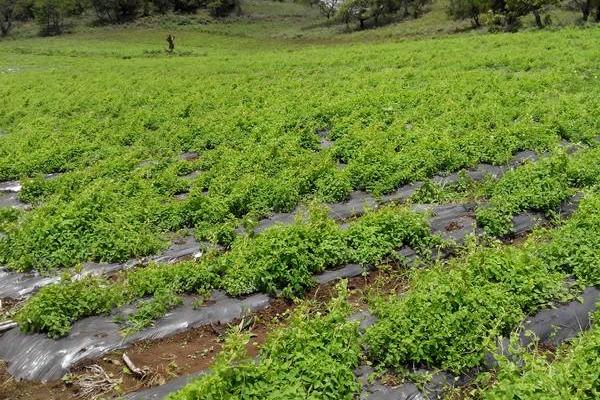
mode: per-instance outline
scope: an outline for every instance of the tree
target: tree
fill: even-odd
[[[371,16],[371,7],[372,5],[370,0],[346,0],[338,10],[338,15],[341,20],[347,24],[348,24],[352,21],[358,21],[360,29],[364,29],[365,23]]]
[[[41,33],[45,35],[57,35],[63,33],[65,17],[72,13],[75,7],[75,2],[72,0],[36,0],[34,3],[34,12],[37,22],[41,29]]]
[[[143,9],[145,4],[143,0],[91,0],[91,4],[100,20],[115,22],[126,21],[135,19],[140,14]]]
[[[17,0],[0,0],[0,36],[6,36],[11,30],[13,26],[16,16],[16,12]]]
[[[35,0],[16,0],[16,12],[15,21],[27,21],[35,19]]]
[[[225,17],[229,15],[234,12],[241,13],[240,3],[239,0],[213,0],[208,3],[208,9],[210,14],[214,17]]]
[[[376,25],[380,17],[397,13],[403,9],[403,16],[406,17],[412,14],[414,18],[418,18],[427,4],[431,3],[432,0],[347,0],[342,3],[337,12],[337,18],[347,24],[353,21],[358,21],[360,29],[364,29],[367,21],[372,19]]]
[[[337,11],[340,6],[341,0],[321,0],[318,2],[318,6],[321,13],[322,14],[328,19],[330,19]]]
[[[582,17],[583,21],[588,21],[590,15],[595,7],[597,8],[596,21],[600,20],[600,0],[571,0],[571,4],[577,8],[582,12]]]
[[[533,13],[535,18],[536,24],[539,28],[543,28],[544,25],[539,11],[558,3],[558,0],[506,0],[506,9],[508,13],[513,13],[517,18],[528,14]]]
[[[178,12],[189,13],[195,13],[198,9],[206,4],[206,2],[199,0],[172,0],[174,10]]]
[[[165,13],[173,8],[173,3],[169,0],[147,0],[147,1],[155,11],[161,14]]]
[[[474,25],[478,27],[481,26],[480,15],[486,12],[492,8],[492,3],[488,0],[450,0],[447,11],[448,15],[455,20],[471,19]]]
[[[392,0],[395,6],[396,11],[402,10],[402,16],[406,18],[412,14],[414,18],[418,18],[418,17],[422,12],[423,8],[428,4],[432,2],[432,0]]]
[[[413,16],[416,20],[421,14],[426,5],[430,4],[433,0],[410,0],[409,3],[411,3],[413,10]]]

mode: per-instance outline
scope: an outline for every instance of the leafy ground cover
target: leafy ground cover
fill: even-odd
[[[103,278],[91,277],[75,280],[65,277],[61,283],[43,288],[26,303],[16,316],[22,330],[30,332],[46,332],[52,337],[59,337],[68,333],[73,322],[84,317],[106,313],[119,306],[151,295],[151,300],[143,303],[129,319],[129,328],[143,328],[177,304],[181,293],[200,293],[204,295],[214,289],[222,289],[235,296],[261,291],[291,297],[300,295],[314,284],[313,275],[328,268],[339,267],[347,263],[374,265],[388,261],[402,261],[396,251],[406,244],[419,252],[427,251],[439,240],[432,237],[424,214],[418,214],[399,207],[386,207],[372,212],[352,222],[346,230],[318,210],[314,210],[307,220],[300,220],[290,226],[276,226],[253,238],[240,237],[235,240],[230,251],[223,254],[208,255],[199,262],[185,262],[172,265],[154,265],[125,272],[113,281]]]
[[[488,186],[486,190],[489,201],[484,207],[480,207],[477,212],[478,223],[490,234],[496,236],[507,235],[512,225],[512,217],[522,211],[537,211],[548,213],[556,211],[559,206],[563,202],[577,190],[587,187],[592,187],[598,183],[598,170],[600,150],[596,147],[589,149],[583,150],[570,157],[561,152],[510,171],[498,181]]]
[[[287,327],[276,330],[270,335],[277,349],[288,349],[285,353],[273,352],[267,345],[255,361],[244,355],[243,339],[233,334],[211,371],[170,397],[189,400],[210,396],[255,398],[270,398],[262,391],[291,386],[303,394],[298,398],[306,398],[308,386],[314,398],[353,398],[359,389],[351,372],[357,365],[361,347],[352,346],[361,342],[368,355],[378,365],[400,373],[411,365],[424,365],[460,373],[480,364],[486,351],[494,351],[498,337],[510,335],[525,316],[555,301],[572,297],[571,290],[564,284],[567,276],[574,276],[580,285],[590,285],[589,273],[578,273],[577,267],[595,255],[593,247],[588,247],[589,241],[599,237],[596,220],[599,216],[600,195],[591,192],[583,201],[578,212],[561,227],[540,230],[520,246],[498,245],[489,246],[473,243],[463,256],[425,271],[415,272],[407,292],[400,297],[373,297],[371,305],[380,318],[360,339],[353,323],[348,321],[348,312],[334,312],[343,302],[344,289],[330,307],[330,313],[308,315],[303,307],[289,319]],[[573,398],[584,399],[594,398],[597,389],[597,326],[571,345],[558,352],[551,363],[541,354],[522,352],[526,365],[506,360],[501,363],[495,384],[470,393],[476,398],[497,399]],[[353,345],[332,358],[341,341],[348,339],[349,333]],[[558,255],[555,249],[566,244],[556,238],[574,238],[579,238]],[[301,340],[313,350],[298,352]],[[345,380],[327,389],[328,385],[340,376]],[[316,330],[326,322],[331,323],[324,331]],[[295,384],[279,385],[274,382],[287,382],[291,379]],[[288,398],[297,398],[291,393],[285,392]],[[310,365],[311,371],[301,370]],[[236,342],[238,351],[232,351]],[[282,362],[287,368],[279,369]]]
[[[255,236],[239,236],[234,230],[241,225],[252,227],[260,217],[306,204],[344,201],[353,189],[383,195],[406,183],[482,163],[505,164],[517,150],[555,151],[562,139],[591,145],[600,131],[599,30],[590,27],[490,35],[473,32],[444,36],[466,27],[460,23],[431,24],[445,18],[438,7],[420,19],[373,30],[342,35],[339,25],[304,25],[305,7],[297,4],[250,2],[256,14],[275,9],[274,23],[244,17],[219,24],[183,25],[178,17],[168,16],[158,25],[93,28],[68,37],[0,41],[0,181],[19,179],[24,186],[19,199],[34,206],[30,211],[0,209],[0,262],[17,271],[70,272],[84,261],[117,262],[152,254],[165,247],[170,233],[191,228],[199,239],[226,245],[225,253],[208,253],[201,261],[139,268],[108,278],[65,279],[36,293],[15,316],[22,330],[58,337],[68,334],[74,321],[133,303],[138,308],[123,325],[126,332],[141,329],[179,303],[184,292],[205,295],[216,288],[238,296],[260,291],[294,298],[313,286],[313,274],[348,263],[373,264],[401,261],[395,251],[405,245],[424,251],[434,242],[424,217],[396,206],[374,211],[341,227],[317,209],[307,219],[285,227],[275,227]],[[211,372],[172,397],[176,399],[240,397],[249,398],[352,398],[358,389],[352,370],[358,365],[364,343],[374,364],[398,371],[413,363],[460,373],[478,365],[499,335],[508,335],[525,316],[557,300],[568,298],[582,285],[600,285],[600,198],[596,193],[600,149],[591,148],[569,156],[557,152],[511,171],[497,182],[487,181],[478,186],[463,179],[448,192],[427,184],[411,199],[415,202],[449,202],[470,195],[490,202],[476,211],[477,222],[492,236],[506,234],[511,217],[523,211],[551,212],[576,191],[590,192],[573,218],[552,229],[542,229],[521,245],[474,244],[460,257],[415,273],[403,297],[376,297],[371,304],[380,321],[361,340],[356,324],[347,321],[349,310],[342,294],[326,311],[303,306],[288,319],[286,328],[274,332],[256,361],[243,351],[246,334],[233,333]],[[594,398],[597,394],[597,327],[548,362],[534,354],[523,369],[507,362],[500,370],[497,383],[482,398],[535,398],[539,390],[556,390],[567,397]],[[168,57],[162,49],[167,33],[177,36],[177,51]],[[328,149],[320,146],[321,135],[333,143]],[[575,277],[575,290],[564,284]]]
[[[465,256],[421,273],[414,278],[411,290],[401,297],[381,298],[373,303],[380,320],[366,334],[371,359],[382,365],[394,369],[401,369],[412,362],[460,373],[481,364],[486,351],[493,347],[497,337],[509,334],[525,316],[554,300],[564,299],[567,294],[566,278],[573,275],[581,285],[597,284],[597,255],[593,245],[600,236],[595,222],[599,215],[600,196],[594,194],[586,197],[577,213],[561,227],[534,236],[518,247],[506,246],[486,248],[477,247]]]
[[[395,261],[398,248],[407,245],[421,252],[434,243],[423,216],[397,207],[385,207],[351,222],[345,230],[315,207],[307,219],[288,226],[276,226],[255,237],[238,237],[226,254],[210,257],[199,263],[185,263],[173,266],[154,266],[121,274],[118,284],[109,284],[107,280],[92,278],[83,283],[66,280],[60,285],[42,290],[27,303],[17,318],[25,331],[48,332],[52,337],[67,334],[73,322],[83,317],[107,312],[114,308],[147,296],[152,298],[140,304],[137,312],[129,318],[129,324],[135,329],[143,328],[180,302],[180,293],[208,292],[212,289],[221,288],[231,295],[238,296],[259,291],[291,297],[299,295],[312,285],[314,274],[349,263],[376,265],[385,261]],[[488,192],[489,202],[478,210],[479,221],[490,234],[506,234],[516,213],[527,210],[551,212],[577,190],[594,185],[598,175],[595,171],[600,151],[596,146],[568,156],[561,152],[521,166],[509,172],[497,182],[491,181],[484,183],[484,192]],[[504,254],[491,256],[486,249],[473,263],[479,264],[498,259],[516,269],[508,276],[529,274],[532,279],[541,272],[548,278],[546,267],[563,262],[561,272],[570,265],[569,274],[575,270],[590,283],[597,284],[598,278],[593,258],[582,263],[567,254],[558,257],[559,252],[572,252],[579,255],[595,245],[595,236],[585,234],[588,225],[578,228],[582,222],[595,223],[592,211],[583,219],[575,218],[555,236],[554,246],[545,251],[558,253],[544,258],[537,257],[533,263],[529,256]],[[483,289],[490,278],[485,268],[469,276],[448,274],[446,284],[470,287],[474,282]],[[522,316],[517,310],[528,311],[531,305],[519,303],[511,299],[516,320]],[[515,288],[508,288],[497,293],[500,302],[511,298],[510,293]],[[469,315],[474,317],[478,312],[477,292]],[[488,215],[495,215],[502,229],[491,230],[494,222]],[[434,287],[445,273],[444,268],[432,280]],[[497,281],[493,281],[488,290],[498,291]],[[545,289],[551,299],[557,294]],[[423,289],[424,296],[431,296],[428,289]],[[461,327],[463,322],[460,316],[456,321]],[[506,326],[513,326],[515,321],[510,320]],[[481,337],[480,332],[473,332],[474,336]],[[501,306],[494,303],[492,310]]]
[[[598,372],[600,368],[600,330],[596,324],[589,332],[582,334],[572,342],[558,350],[551,360],[542,352],[519,351],[519,356],[523,362],[520,366],[513,361],[503,360],[497,376],[497,380],[491,388],[483,391],[480,396],[486,400],[507,399],[591,399],[600,397],[600,388],[598,380]]]
[[[408,182],[483,162],[504,163],[519,149],[550,149],[562,138],[588,141],[598,133],[597,53],[593,48],[599,31],[591,29],[569,29],[509,35],[468,35],[433,40],[369,44],[301,46],[283,41],[284,52],[251,37],[241,39],[187,31],[181,34],[180,47],[192,53],[174,57],[146,53],[161,46],[163,31],[133,32],[114,31],[105,37],[94,32],[66,39],[41,39],[1,43],[0,68],[9,72],[0,74],[0,125],[8,134],[0,136],[0,180],[21,178],[24,182],[23,199],[35,204],[33,211],[21,214],[17,223],[0,224],[6,236],[0,239],[0,261],[13,269],[45,271],[73,266],[85,261],[122,261],[130,257],[150,254],[165,245],[164,234],[184,228],[195,228],[199,238],[230,244],[240,219],[253,220],[274,211],[289,211],[300,201],[314,197],[330,202],[345,198],[351,189],[363,189],[380,195]],[[319,150],[317,130],[326,130],[334,145],[328,150]],[[178,156],[185,151],[196,151],[200,158],[189,163]],[[65,172],[49,182],[35,177],[53,172]],[[173,196],[189,189],[190,195],[183,200]],[[190,180],[184,177],[196,169],[201,173]]]
[[[483,195],[489,199],[485,207],[480,207],[477,213],[478,222],[490,235],[499,236],[509,233],[512,217],[523,211],[538,211],[549,214],[557,210],[559,205],[578,190],[596,185],[598,181],[597,174],[599,151],[597,147],[578,151],[573,156],[568,156],[561,151],[537,161],[510,171],[497,182],[492,182],[482,189]]]
[[[353,372],[359,363],[361,353],[357,321],[347,321],[351,310],[347,302],[347,291],[345,285],[339,285],[338,294],[328,305],[326,310],[321,311],[311,308],[307,302],[293,311],[286,321],[286,326],[271,333],[256,360],[247,355],[244,343],[250,339],[247,335],[233,332],[228,338],[211,371],[169,398],[173,400],[241,398],[248,399],[352,399],[359,387]]]

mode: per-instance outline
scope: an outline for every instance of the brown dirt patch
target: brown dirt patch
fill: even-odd
[[[112,379],[122,380],[118,393],[110,393],[106,398],[114,397],[152,386],[163,384],[176,377],[193,373],[209,368],[222,346],[222,341],[230,326],[241,322],[235,321],[228,325],[207,326],[190,330],[164,339],[138,342],[125,350],[117,351],[107,354],[100,359],[92,360],[72,370],[72,375],[76,376],[85,372],[85,367],[96,364],[102,367]],[[5,366],[0,364],[0,400],[71,400],[78,399],[75,385],[60,381],[43,384],[34,382],[16,382],[8,373]],[[276,326],[281,325],[287,311],[295,307],[293,302],[277,298],[268,308],[252,315],[244,320],[253,336],[248,344],[248,351],[251,356],[257,355],[268,334]],[[378,270],[365,276],[348,279],[349,301],[356,309],[366,309],[365,292],[371,288],[378,291],[402,291],[406,281],[402,275]],[[317,287],[309,291],[304,298],[313,300],[318,304],[324,304],[335,295],[335,282]],[[144,370],[146,374],[145,379],[139,379],[127,371],[122,359],[124,351],[137,367]]]

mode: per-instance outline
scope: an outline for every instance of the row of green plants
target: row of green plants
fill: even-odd
[[[126,275],[117,285],[95,278],[88,282],[69,282],[67,290],[61,291],[61,287],[45,289],[32,299],[21,316],[23,330],[49,332],[53,337],[67,334],[72,323],[82,317],[106,312],[118,306],[146,296],[154,296],[151,300],[140,303],[138,312],[129,318],[129,323],[136,329],[145,327],[181,301],[178,295],[184,292],[203,291],[218,287],[235,296],[261,291],[281,294],[291,297],[303,292],[313,284],[312,274],[347,263],[375,264],[392,257],[401,244],[407,244],[422,251],[431,243],[428,239],[428,228],[420,215],[390,207],[366,215],[343,230],[333,221],[315,210],[308,220],[288,226],[275,227],[256,237],[239,237],[234,241],[230,251],[223,255],[199,265],[185,263],[178,266],[149,267]],[[510,172],[498,182],[489,184],[493,191],[490,209],[499,203],[505,210],[553,209],[572,192],[568,187],[568,182],[579,187],[593,185],[597,176],[594,172],[599,149],[593,148],[578,153],[570,158],[561,155],[545,158],[535,163],[527,164]],[[100,287],[102,295],[90,302],[86,293],[93,291],[87,286]],[[565,245],[556,247],[560,249],[569,244],[577,245],[579,232],[575,232],[575,238],[568,237]],[[556,186],[547,182],[564,182],[564,190],[556,190]],[[595,267],[588,264],[577,268],[588,268],[593,272]],[[47,313],[47,308],[59,310],[55,313]],[[581,235],[579,240],[594,238]],[[502,234],[507,232],[490,231],[489,233]],[[83,233],[71,232],[83,238]],[[545,209],[538,205],[544,201]]]
[[[598,223],[600,216],[597,210],[600,199],[596,197],[586,199],[576,217],[560,229],[544,232],[522,248],[503,247],[471,249],[462,261],[419,275],[411,289],[406,305],[406,314],[413,314],[411,321],[394,320],[392,324],[384,324],[387,335],[383,340],[397,344],[398,338],[404,338],[400,347],[405,354],[437,354],[431,363],[458,372],[480,363],[483,352],[495,348],[496,337],[510,333],[526,314],[554,300],[569,297],[569,290],[564,287],[565,274],[545,265],[549,260],[564,260],[549,249],[559,245],[553,240],[579,232],[581,240],[590,236],[589,229]],[[484,398],[533,398],[535,394],[544,393],[555,397],[592,398],[597,389],[594,380],[598,370],[596,348],[598,344],[593,330],[574,345],[557,364],[550,365],[541,357],[526,355],[526,373],[522,372],[521,366],[506,362],[501,365],[498,376],[499,384]],[[254,380],[235,379],[239,360],[230,357],[227,352],[220,354],[216,367],[205,376],[174,395],[174,399],[196,399],[208,395],[251,395]],[[572,255],[579,253],[579,262],[575,261],[563,269],[590,283],[588,276],[574,271],[594,254],[593,248],[574,244],[571,248]],[[331,398],[344,398],[349,395],[344,385],[341,393],[335,387],[331,388]],[[369,351],[379,348],[373,340],[374,331],[368,331],[366,341]],[[320,341],[309,333],[302,336],[308,345],[322,346]],[[298,381],[312,382],[313,373],[305,371],[300,375],[294,375]],[[393,367],[406,364],[408,360],[396,354],[399,359],[385,359]],[[343,320],[328,328],[328,333],[337,332],[349,322]],[[302,354],[320,357],[328,353],[321,348]],[[401,300],[394,300],[394,304],[375,305],[378,310],[396,306]],[[273,390],[272,374],[261,374],[268,377],[269,389]],[[257,364],[246,357],[254,372]],[[427,362],[422,358],[414,358],[410,361]],[[328,367],[340,365],[329,361]],[[479,342],[481,347],[473,346],[473,342]],[[347,382],[355,382],[353,376]]]
[[[537,162],[528,164],[510,171],[497,182],[489,186],[487,196],[490,200],[486,205],[479,208],[476,213],[478,223],[483,227],[488,234],[495,236],[502,236],[508,234],[512,227],[512,220],[514,216],[524,211],[539,211],[547,214],[556,211],[560,205],[579,189],[592,186],[598,183],[600,168],[600,149],[596,147],[589,149],[583,150],[570,157],[562,153],[544,158]]]
[[[409,292],[399,299],[395,294],[392,298],[373,297],[371,305],[377,312],[379,320],[361,339],[353,327],[347,354],[341,347],[339,356],[331,360],[332,336],[344,341],[349,324],[346,314],[334,321],[331,314],[308,316],[302,308],[290,318],[288,327],[274,330],[268,341],[276,340],[278,349],[287,349],[287,354],[274,358],[269,345],[264,348],[256,361],[245,355],[244,340],[233,334],[210,371],[169,398],[180,400],[229,397],[270,398],[268,394],[280,387],[293,386],[293,392],[284,392],[288,398],[352,398],[360,389],[350,371],[357,366],[360,350],[365,349],[378,364],[399,372],[412,363],[420,363],[460,373],[480,364],[486,351],[494,351],[498,337],[510,334],[525,316],[558,300],[571,298],[578,289],[565,286],[566,275],[575,275],[581,284],[593,284],[598,278],[579,268],[595,256],[594,246],[580,243],[600,236],[598,229],[600,196],[592,193],[586,198],[575,216],[559,228],[539,231],[521,247],[495,245],[489,246],[473,243],[463,257],[427,271],[417,272],[413,278]],[[558,353],[554,362],[549,363],[543,355],[519,351],[518,363],[501,357],[495,386],[475,394],[487,399],[571,398],[582,399],[594,398],[598,393],[596,378],[599,368],[597,327]],[[323,378],[324,370],[346,380],[330,386],[331,374]],[[314,325],[322,326],[323,318],[334,323],[315,333]],[[326,359],[328,363],[320,365],[309,364],[315,369],[305,370],[306,363]],[[572,244],[558,255],[555,250],[567,243]],[[287,368],[279,369],[280,357],[284,357]],[[305,391],[306,385],[316,391],[311,396]],[[339,305],[344,289],[333,302]],[[570,260],[558,268],[556,261]],[[566,241],[578,236],[579,242]],[[600,264],[596,263],[595,272],[600,272]]]
[[[52,287],[42,291],[30,301],[20,317],[23,330],[49,332],[53,337],[67,334],[72,323],[82,317],[105,312],[117,306],[145,296],[154,296],[152,300],[140,304],[139,312],[130,317],[130,323],[138,328],[146,326],[178,302],[180,293],[219,287],[236,296],[262,291],[291,297],[303,292],[313,284],[312,274],[351,262],[363,264],[376,264],[392,257],[403,243],[422,251],[430,244],[428,230],[422,216],[392,207],[377,211],[368,213],[343,231],[335,222],[314,210],[308,220],[288,226],[277,226],[256,237],[240,237],[235,240],[230,250],[225,254],[198,265],[185,263],[179,266],[151,267],[127,274],[118,285],[112,285],[102,279],[94,279],[90,282],[71,282],[72,287],[60,294],[61,289]],[[598,175],[594,173],[599,149],[592,148],[580,152],[570,158],[561,154],[522,166],[510,172],[498,182],[489,184],[493,191],[489,207],[478,211],[479,222],[492,234],[505,234],[507,231],[490,231],[490,225],[481,217],[482,211],[497,210],[496,204],[500,204],[502,212],[506,213],[508,222],[516,212],[531,209],[548,211],[554,208],[570,194],[569,183],[580,187],[592,185]],[[75,293],[91,291],[87,285],[101,288],[102,295],[97,301],[89,301],[85,294],[78,300],[73,300]],[[592,238],[576,232],[573,238],[569,237],[565,244],[555,248],[562,249],[568,244],[578,245],[580,240]],[[47,308],[58,309],[56,315],[47,312]],[[594,266],[577,266],[595,271]],[[67,308],[57,306],[62,300]],[[562,243],[560,235],[555,240]],[[558,181],[564,186],[552,184]],[[81,233],[71,232],[82,237]]]
[[[487,400],[516,399],[537,399],[560,400],[565,399],[582,400],[600,398],[600,383],[597,379],[600,375],[600,328],[596,324],[591,330],[580,335],[570,343],[564,345],[551,354],[535,347],[529,348],[522,348],[515,344],[511,350],[514,356],[509,359],[505,357],[500,359],[500,363],[496,375],[492,381],[492,386],[481,391],[477,396]],[[593,319],[597,323],[598,315]]]
[[[45,331],[56,337],[68,333],[71,323],[84,316],[105,312],[117,306],[144,296],[153,296],[153,300],[142,303],[138,313],[130,317],[131,324],[138,328],[146,326],[178,302],[180,293],[219,287],[236,296],[262,291],[270,293],[280,293],[291,298],[312,285],[312,274],[350,262],[365,264],[378,263],[393,255],[401,243],[423,250],[428,229],[419,215],[387,207],[375,213],[369,213],[343,231],[335,222],[316,212],[312,213],[309,220],[286,227],[274,227],[258,237],[241,237],[234,241],[231,250],[218,258],[218,262],[211,261],[200,266],[181,265],[174,267],[150,268],[129,274],[123,281],[125,285],[110,285],[102,280],[92,280],[91,286],[101,286],[108,295],[90,303],[84,294],[79,300],[71,301],[75,295],[68,289],[61,295],[54,293],[61,288],[52,288],[37,294],[23,314],[22,327],[28,331]],[[600,150],[593,148],[578,153],[569,159],[561,154],[522,166],[510,172],[499,181],[489,183],[491,194],[490,205],[478,211],[479,222],[492,234],[502,235],[508,231],[491,230],[492,224],[482,217],[491,210],[504,215],[509,230],[512,215],[524,210],[552,210],[571,193],[569,183],[580,187],[592,185],[596,178],[594,166]],[[80,308],[73,310],[60,308],[56,316],[46,312],[46,304],[52,297],[57,304],[63,298],[66,305]],[[89,291],[87,283],[73,282],[74,293]],[[86,233],[76,231],[71,224],[63,235],[72,234],[81,239]],[[23,196],[30,196],[32,191],[27,185]],[[53,185],[52,181],[42,180],[40,185]],[[186,282],[181,282],[185,273],[190,273]],[[569,243],[578,243],[570,238]]]
[[[211,368],[207,373],[176,393],[169,395],[169,400],[187,400],[204,399],[209,400],[241,398],[246,399],[346,399],[351,400],[360,387],[353,372],[359,364],[361,353],[357,321],[348,321],[351,309],[347,301],[347,289],[344,283],[337,286],[337,295],[323,308],[306,302],[302,303],[290,312],[283,325],[270,333],[257,358],[253,359],[247,352],[246,345],[251,337],[248,333],[233,332],[227,338],[222,349]]]
[[[507,336],[528,315],[553,302],[568,299],[572,290],[576,291],[583,285],[600,284],[600,265],[596,248],[600,235],[600,196],[594,193],[586,196],[575,215],[558,228],[540,231],[518,246],[475,246],[467,251],[465,256],[417,273],[411,282],[411,288],[404,296],[378,297],[371,303],[379,319],[365,334],[371,360],[381,366],[400,371],[410,363],[422,364],[434,368],[440,368],[457,373],[463,373],[482,363],[486,352],[494,350],[498,336]],[[566,283],[569,276],[576,277],[576,287],[569,287]]]
[[[148,256],[166,247],[165,232],[195,226],[198,239],[229,246],[234,239],[236,227],[242,222],[249,226],[271,212],[291,211],[302,197],[313,193],[319,201],[336,202],[346,200],[353,188],[372,191],[376,194],[385,193],[410,180],[429,176],[438,170],[452,170],[471,165],[479,160],[476,154],[459,153],[463,139],[443,143],[445,155],[434,150],[432,142],[424,141],[414,148],[406,159],[381,158],[381,148],[377,159],[367,146],[356,143],[351,146],[342,139],[333,156],[350,162],[348,168],[342,172],[331,163],[320,163],[313,168],[305,168],[294,176],[284,176],[273,179],[258,175],[235,182],[236,188],[227,188],[226,194],[206,192],[207,187],[220,186],[222,177],[208,171],[191,182],[183,177],[196,168],[207,168],[212,164],[213,156],[207,156],[200,162],[186,163],[180,161],[173,163],[163,162],[134,168],[131,158],[109,166],[100,164],[85,172],[74,172],[49,180],[39,177],[25,181],[21,199],[37,206],[34,212],[21,214],[18,223],[4,224],[0,227],[8,236],[0,241],[0,262],[20,271],[50,271],[59,267],[71,267],[88,260],[102,262],[123,262],[132,257]],[[182,201],[174,200],[173,195],[192,189],[189,197]],[[426,159],[422,154],[419,164],[411,163],[427,148],[430,155]],[[454,153],[462,156],[454,162],[447,162]],[[501,161],[511,154],[503,150]],[[360,161],[353,163],[350,152]],[[488,223],[482,211],[481,222]],[[362,167],[369,161],[369,168]],[[171,197],[165,203],[164,196]],[[498,148],[497,144],[489,145]]]
[[[1,43],[0,66],[23,65],[14,73],[0,73],[0,125],[7,134],[0,135],[0,180],[20,179],[24,182],[23,200],[35,205],[32,211],[21,214],[16,222],[1,223],[0,262],[14,269],[47,271],[71,267],[86,261],[118,262],[152,253],[166,245],[165,235],[183,228],[195,229],[197,237],[230,245],[241,221],[250,225],[266,214],[293,210],[298,203],[313,197],[332,202],[344,200],[352,190],[364,189],[377,195],[390,192],[401,185],[483,162],[503,165],[520,149],[549,150],[563,137],[572,141],[591,140],[600,129],[596,115],[600,105],[594,73],[599,67],[593,44],[598,40],[598,30],[563,30],[506,36],[459,37],[442,40],[316,48],[294,48],[292,52],[274,52],[256,43],[243,50],[234,39],[198,34],[201,46],[209,46],[200,64],[196,57],[160,59],[142,57],[143,44],[157,37],[150,33],[114,33],[115,41],[73,39]],[[321,151],[317,132],[327,129],[334,146]],[[181,161],[178,155],[188,150],[200,153],[197,161]],[[196,89],[200,77],[211,76],[200,93]],[[43,180],[42,174],[64,172],[52,180]],[[195,169],[202,172],[191,180],[184,176]],[[500,100],[488,94],[500,91],[506,94]],[[173,196],[190,189],[186,200]]]
[[[228,294],[236,296],[260,291],[287,297],[296,297],[314,285],[313,274],[349,263],[373,265],[388,261],[404,261],[396,251],[406,244],[419,252],[426,252],[440,240],[432,236],[424,214],[417,214],[403,208],[387,207],[368,213],[344,229],[327,216],[324,211],[314,210],[306,220],[300,220],[290,226],[276,226],[255,237],[238,237],[229,251],[223,254],[209,253],[199,262],[185,262],[172,265],[152,265],[125,272],[113,279],[94,277],[71,279],[66,275],[60,283],[43,288],[26,302],[15,318],[23,331],[30,332],[45,332],[51,337],[59,337],[68,334],[73,323],[83,317],[108,313],[116,307],[144,298],[134,314],[129,317],[125,328],[138,329],[147,326],[179,302],[181,293],[199,293],[205,296],[213,289],[224,289]]]

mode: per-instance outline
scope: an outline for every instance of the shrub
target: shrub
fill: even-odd
[[[22,330],[26,332],[47,332],[49,337],[56,338],[69,334],[72,323],[87,316],[109,313],[113,308],[124,303],[125,297],[121,287],[101,278],[87,278],[75,281],[64,279],[60,285],[51,285],[43,288],[20,309],[15,318]]]
[[[213,0],[208,3],[207,7],[210,14],[215,17],[225,17],[229,15],[234,12],[240,13],[240,4],[239,0]]]
[[[541,211],[546,212],[557,208],[572,192],[569,187],[566,173],[568,161],[563,155],[542,160],[538,162],[525,165],[509,172],[500,179],[493,187],[489,204],[477,210],[476,215],[479,223],[487,233],[496,236],[507,235],[512,227],[512,217],[525,210]]]
[[[528,249],[494,248],[476,250],[463,259],[452,260],[448,266],[437,266],[431,270],[417,275],[412,282],[412,289],[401,298],[395,296],[388,300],[381,300],[373,305],[380,320],[366,332],[366,341],[371,359],[387,367],[398,368],[411,363],[419,363],[460,373],[480,364],[488,347],[500,335],[506,335],[529,313],[565,292],[562,288],[564,275],[550,269],[539,259],[534,257]]]
[[[128,292],[132,298],[136,298],[155,294],[160,291],[170,290],[175,293],[190,292],[198,292],[205,293],[218,284],[218,271],[215,270],[215,264],[208,261],[196,262],[187,261],[171,265],[165,265],[153,264],[143,268],[132,271],[126,275],[126,283]]]
[[[313,285],[312,275],[328,268],[340,265],[347,259],[347,248],[337,225],[323,214],[312,215],[308,223],[299,223],[289,226],[275,226],[254,239],[241,239],[235,242],[230,252],[222,258],[224,273],[223,285],[230,294],[235,295],[247,294],[260,290],[273,294],[282,289],[284,295],[291,296],[302,292]]]
[[[516,363],[505,358],[500,358],[501,362],[496,377],[496,383],[490,388],[481,392],[481,397],[486,400],[517,399],[531,399],[535,398],[556,400],[565,399],[582,400],[600,398],[600,384],[598,380],[600,369],[600,330],[596,324],[591,331],[582,334],[571,343],[561,347],[549,361],[543,352],[531,352],[527,349],[517,352],[522,362]]]
[[[575,215],[567,221],[559,231],[549,233],[549,242],[540,248],[540,255],[544,262],[553,268],[574,276],[581,282],[588,285],[600,285],[600,255],[597,250],[600,245],[600,216],[598,212],[600,208],[600,202],[597,196],[588,196],[581,204]]]
[[[389,258],[395,259],[397,250],[404,245],[410,246],[417,251],[422,250],[432,243],[429,227],[424,216],[404,209],[398,209],[394,207],[386,207],[380,210],[370,212],[358,220],[352,223],[345,234],[350,254],[350,261],[366,265],[376,265]]]
[[[352,187],[350,180],[346,174],[341,171],[333,170],[318,178],[315,183],[316,197],[325,202],[332,203],[341,202],[349,199]]]
[[[125,334],[130,334],[152,325],[153,321],[161,317],[174,307],[182,303],[182,298],[169,289],[161,289],[156,291],[151,299],[143,301],[138,305],[134,313],[128,316],[127,321],[127,326],[124,331]]]
[[[28,213],[23,216],[23,226],[8,231],[5,250],[0,256],[0,260],[19,270],[31,270],[46,271],[61,267],[72,267],[83,261],[125,262],[132,256],[143,256],[152,254],[163,248],[165,244],[145,210],[152,202],[152,195],[146,191],[134,189],[141,198],[134,199],[123,193],[107,189],[116,185],[112,182],[100,179],[89,186],[72,202],[65,204],[59,195],[47,200],[34,214]],[[146,203],[138,201],[145,196]]]

